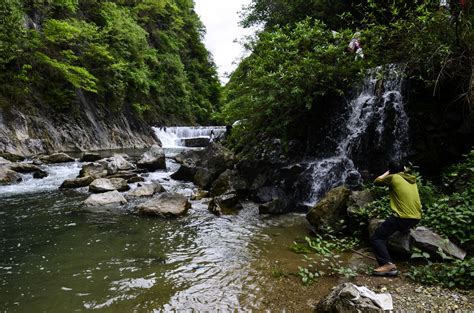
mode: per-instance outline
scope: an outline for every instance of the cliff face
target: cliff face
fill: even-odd
[[[34,154],[62,151],[74,151],[131,148],[144,148],[160,142],[147,124],[141,123],[124,113],[107,116],[89,106],[85,106],[81,112],[74,114],[74,117],[63,114],[52,115],[40,110],[22,110],[14,109],[6,110],[0,108],[0,152],[7,152],[27,156]]]

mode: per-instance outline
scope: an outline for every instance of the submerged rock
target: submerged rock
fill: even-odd
[[[243,208],[240,202],[239,203],[239,198],[237,194],[233,193],[228,193],[223,195],[213,198],[210,202],[208,206],[209,211],[214,214],[219,215],[235,214],[236,213]]]
[[[120,191],[126,191],[130,189],[130,188],[125,180],[121,178],[113,178],[109,179],[105,178],[98,178],[100,179],[95,179],[89,186],[89,191],[95,193],[100,193],[107,192],[115,190]]]
[[[340,186],[329,191],[321,201],[320,201],[307,213],[306,218],[316,229],[321,230],[328,227],[338,232],[342,231],[345,226],[341,224],[341,220],[345,221],[346,218],[347,204],[351,192],[346,186]]]
[[[176,193],[163,193],[153,198],[153,199],[141,204],[136,207],[136,211],[141,215],[155,216],[166,217],[175,217],[182,216],[186,214],[191,205],[186,197],[180,194]]]
[[[127,202],[127,200],[116,190],[108,192],[99,194],[93,194],[88,197],[84,202],[85,206],[88,207],[111,207],[120,205],[128,203]]]
[[[54,153],[54,154],[43,156],[42,155],[39,159],[44,163],[60,163],[73,162],[76,160],[75,159],[64,153]]]
[[[59,188],[61,189],[76,188],[85,187],[90,185],[94,180],[94,178],[89,176],[84,176],[86,177],[82,177],[73,179],[68,179],[63,182]]]
[[[154,171],[160,169],[166,169],[166,161],[164,152],[163,148],[157,145],[153,145],[149,151],[144,153],[144,154],[137,164],[139,168],[145,168],[150,171]]]
[[[389,293],[382,294],[378,294],[365,287],[359,287],[351,283],[345,283],[337,286],[333,291],[317,304],[315,311],[318,312],[379,312],[387,310],[393,310],[392,298]]]

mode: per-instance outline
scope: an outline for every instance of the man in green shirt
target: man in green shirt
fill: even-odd
[[[377,276],[395,276],[399,274],[396,266],[392,261],[387,248],[387,241],[390,236],[397,231],[402,233],[406,233],[420,221],[422,212],[422,208],[415,177],[411,175],[404,173],[405,169],[401,162],[391,161],[388,166],[389,170],[375,179],[375,185],[389,186],[390,198],[390,206],[393,211],[393,215],[388,218],[379,226],[370,240],[374,250],[379,267],[374,270],[373,274]]]

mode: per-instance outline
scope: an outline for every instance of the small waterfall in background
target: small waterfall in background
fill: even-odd
[[[220,138],[225,134],[226,128],[225,126],[206,126],[186,127],[153,127],[155,133],[162,143],[163,148],[172,148],[185,147],[185,139],[203,138],[210,139],[212,130],[214,132],[213,136],[215,139]]]
[[[363,84],[352,100],[347,102],[346,116],[338,134],[334,134],[330,139],[339,142],[333,156],[322,158],[318,158],[308,163],[308,168],[302,176],[301,193],[300,197],[305,205],[312,206],[330,189],[343,184],[353,187],[359,186],[362,182],[360,169],[371,169],[371,159],[376,159],[385,163],[390,158],[403,159],[406,155],[409,143],[408,126],[408,119],[405,109],[405,104],[402,93],[404,66],[392,64],[385,67],[378,67],[370,71],[364,80]]]

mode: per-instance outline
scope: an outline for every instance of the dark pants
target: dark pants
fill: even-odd
[[[381,266],[387,263],[393,263],[391,258],[388,252],[387,245],[387,241],[390,236],[397,231],[403,234],[409,233],[410,228],[414,227],[419,221],[418,219],[399,218],[397,217],[391,216],[382,223],[377,229],[374,234],[370,239],[373,248],[378,262],[380,266]]]

